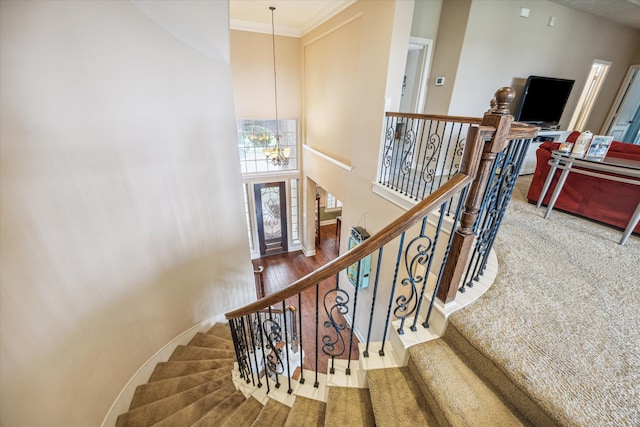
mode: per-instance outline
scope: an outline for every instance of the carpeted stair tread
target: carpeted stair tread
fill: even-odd
[[[300,426],[309,427],[321,427],[325,425],[325,421],[326,403],[324,402],[313,399],[309,399],[301,396],[297,396],[284,425],[284,427],[296,427]]]
[[[235,357],[235,351],[225,350],[194,346],[188,345],[190,346],[177,346],[168,361],[206,360],[223,359],[230,359]]]
[[[233,341],[230,339],[220,337],[206,333],[198,332],[192,339],[188,344],[189,345],[197,346],[202,347],[215,348],[223,350],[229,350],[233,351],[234,349]]]
[[[290,407],[273,399],[269,399],[266,405],[264,406],[255,420],[251,425],[253,427],[266,427],[264,426],[273,427],[283,426],[287,418],[290,411]]]
[[[156,381],[138,386],[133,396],[129,410],[142,406],[172,395],[209,382],[214,382],[221,384],[228,380],[229,370],[213,370],[201,372],[189,375]]]
[[[251,396],[250,396],[238,407],[227,418],[221,425],[221,427],[227,427],[250,426],[256,419],[263,407],[263,405],[258,400]]]
[[[158,422],[166,418],[188,406],[209,394],[226,387],[235,390],[231,377],[229,377],[223,386],[212,382],[203,384],[136,408],[120,415],[117,420],[116,427],[133,426],[149,426]]]
[[[199,372],[224,368],[230,372],[236,359],[215,359],[217,360],[193,361],[181,361],[159,362],[156,366],[150,377],[149,382],[175,377],[183,376]]]
[[[341,387],[330,387],[329,391],[325,417],[325,426],[354,427],[375,426],[375,420],[369,392],[368,389]]]
[[[207,332],[207,334],[211,335],[230,340],[232,340],[232,338],[229,325],[226,323],[216,323],[215,325],[210,328]]]
[[[438,426],[436,419],[433,415],[418,385],[413,378],[407,367],[369,370],[367,376],[371,400],[377,426]]]
[[[449,323],[443,339],[467,365],[472,366],[477,374],[486,382],[498,390],[503,398],[507,401],[535,425],[548,425],[563,424],[558,420],[554,420],[547,410],[543,409],[537,400],[530,396],[530,391],[528,387],[520,388],[512,378],[506,375],[502,369],[484,355],[481,351],[468,341],[469,337],[461,335],[454,323]]]
[[[219,404],[236,392],[234,383],[228,383],[206,395],[196,401],[156,423],[154,427],[190,426],[199,420]]]
[[[247,400],[241,391],[237,390],[226,398],[226,399],[219,403],[191,426],[194,427],[200,427],[219,426],[223,422],[241,406]],[[236,423],[235,426],[241,426],[244,424]],[[171,427],[168,424],[167,427]]]
[[[410,355],[409,366],[412,375],[423,380],[418,382],[425,397],[438,421],[441,425],[488,426],[516,426],[529,425],[519,413],[514,408],[510,408],[494,390],[488,385],[468,366],[464,362],[444,340],[438,339],[411,347],[409,351]]]

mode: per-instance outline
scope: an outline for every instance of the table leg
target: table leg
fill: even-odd
[[[548,219],[549,216],[558,197],[566,180],[567,176],[569,173],[571,165],[569,163],[561,174],[557,185],[553,193],[550,201],[547,208],[544,218]]]
[[[555,159],[549,163],[551,167],[546,179],[543,187],[540,194],[536,207],[540,209],[540,207],[552,180],[554,174],[557,168],[560,159]]]
[[[627,226],[619,243],[621,245],[625,245],[634,228],[635,228],[638,223],[640,219],[640,202],[634,212]]]

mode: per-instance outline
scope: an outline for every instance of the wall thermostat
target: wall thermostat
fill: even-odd
[[[438,86],[443,86],[445,81],[445,77],[436,77],[435,81],[435,85]]]

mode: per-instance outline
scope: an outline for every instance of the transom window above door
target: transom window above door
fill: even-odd
[[[295,119],[279,120],[257,120],[237,119],[238,144],[241,166],[243,174],[276,173],[292,170],[297,170],[297,124]],[[264,149],[273,149],[276,145],[276,132],[280,133],[280,144],[283,149],[288,149],[289,164],[277,166],[268,160]]]

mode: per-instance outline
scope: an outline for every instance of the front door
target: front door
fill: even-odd
[[[288,251],[287,240],[286,197],[285,182],[274,183],[254,184],[254,188],[256,204],[256,212],[260,250],[261,256],[271,255]]]

